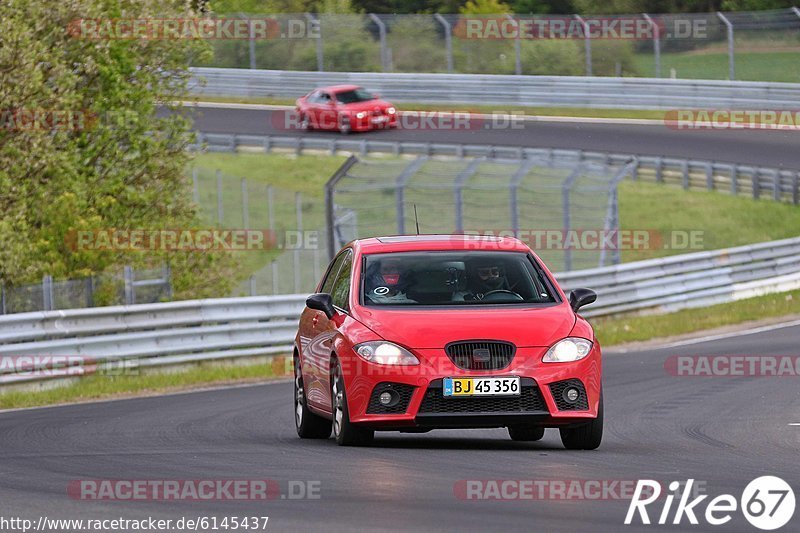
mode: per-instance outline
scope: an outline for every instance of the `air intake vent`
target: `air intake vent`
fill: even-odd
[[[446,353],[453,363],[461,369],[470,370],[495,370],[502,369],[508,366],[513,358],[516,348],[512,343],[500,341],[458,341],[448,344],[445,348]]]

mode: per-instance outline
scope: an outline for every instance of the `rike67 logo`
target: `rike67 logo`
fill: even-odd
[[[706,503],[704,513],[701,505],[709,495],[700,495],[690,500],[695,479],[689,479],[684,483],[674,481],[669,484],[669,491],[663,499],[663,506],[659,514],[651,519],[661,526],[670,523],[674,525],[682,524],[684,519],[693,526],[700,523],[698,517],[704,519],[706,523],[715,526],[724,525],[731,521],[734,513],[740,510],[749,523],[760,530],[775,530],[787,524],[793,518],[796,502],[794,493],[790,485],[781,478],[773,476],[762,476],[751,481],[745,488],[739,500],[731,494],[723,494],[715,497]],[[654,480],[639,480],[626,516],[624,523],[630,525],[638,519],[643,524],[648,525],[652,523],[647,507],[662,498],[662,488],[660,483]],[[673,504],[677,498],[678,502],[673,511]]]

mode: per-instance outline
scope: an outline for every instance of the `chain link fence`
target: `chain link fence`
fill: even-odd
[[[613,233],[619,229],[617,184],[633,172],[634,162],[604,165],[571,157],[556,157],[515,160],[480,158],[457,160],[434,159],[422,156],[410,161],[375,161],[351,157],[330,180],[327,186],[328,206],[329,255],[351,239],[383,235],[416,233],[439,234],[513,235],[530,244],[552,268],[560,272],[620,263],[619,252],[600,246],[576,251],[566,243],[570,235],[590,231],[600,234]],[[553,246],[540,240],[550,241],[552,235],[560,243]]]
[[[548,15],[481,15],[293,14],[271,15],[246,14],[220,15],[253,21],[267,21],[268,32],[249,32],[249,38],[213,39],[213,58],[206,63],[192,66],[310,71],[359,72],[404,72],[665,77],[800,82],[800,71],[795,67],[800,57],[800,10],[792,8],[767,11],[681,14],[635,14],[608,16]]]
[[[126,265],[122,270],[109,272],[81,279],[67,280],[53,280],[52,276],[44,275],[41,283],[13,286],[0,285],[0,314],[4,314],[116,305],[127,305],[167,301],[172,299],[171,276],[168,266],[158,269],[135,269]]]
[[[202,222],[211,226],[228,229],[242,229],[262,231],[271,236],[268,247],[262,249],[230,252],[237,254],[240,266],[252,273],[237,286],[232,296],[244,296],[290,294],[312,290],[322,275],[322,269],[327,265],[324,205],[321,196],[292,191],[266,184],[264,180],[230,175],[216,169],[194,167],[191,172],[195,199]]]

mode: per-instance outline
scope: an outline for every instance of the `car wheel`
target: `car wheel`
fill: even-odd
[[[560,429],[560,434],[563,445],[568,449],[573,450],[593,450],[599,447],[602,441],[603,429],[603,395],[601,389],[600,400],[598,410],[598,417],[587,423],[577,427]]]
[[[349,117],[344,116],[340,116],[338,124],[338,128],[341,133],[345,135],[349,134],[351,131],[351,125]]]
[[[317,415],[310,410],[307,404],[299,357],[295,357],[294,372],[294,403],[296,428],[298,436],[302,438],[327,439],[331,433],[332,425],[331,421]]]
[[[509,436],[514,441],[525,441],[527,442],[538,441],[542,439],[546,429],[542,427],[518,426],[510,426],[508,429]]]
[[[344,446],[355,446],[367,444],[372,441],[374,435],[374,431],[369,429],[359,427],[354,425],[350,422],[343,376],[340,364],[337,359],[334,364],[331,379],[331,392],[333,413],[334,417],[333,422],[333,433],[336,440],[337,444]]]

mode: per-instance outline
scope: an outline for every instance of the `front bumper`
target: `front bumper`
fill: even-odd
[[[518,348],[510,365],[502,370],[479,371],[462,369],[454,365],[443,350],[413,350],[420,360],[420,365],[411,367],[392,367],[366,363],[355,355],[351,372],[344,371],[351,422],[378,429],[486,428],[516,425],[533,425],[545,427],[566,427],[597,417],[601,383],[601,358],[599,346],[595,345],[587,357],[575,363],[542,363],[541,359],[547,348]],[[441,394],[443,377],[519,376],[521,388],[520,396],[445,397]],[[382,408],[377,401],[380,393],[390,388],[400,401],[389,408]],[[563,390],[569,386],[577,386],[581,392],[580,400],[571,404],[564,401]]]

